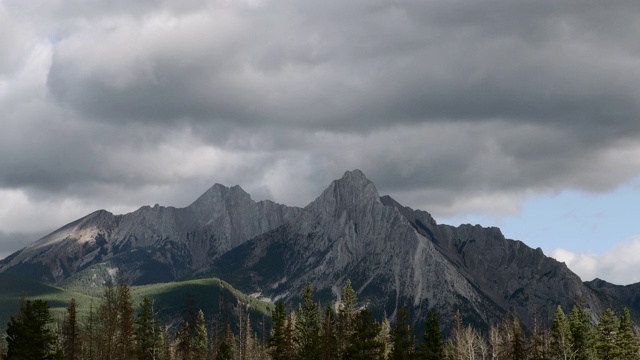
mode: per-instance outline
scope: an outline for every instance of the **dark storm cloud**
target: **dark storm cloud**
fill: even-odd
[[[0,231],[0,259],[4,258],[17,250],[37,240],[46,234],[44,233],[33,233],[29,234],[21,233],[7,233]]]
[[[526,194],[555,192],[568,188],[603,192],[639,174],[638,158],[640,61],[637,42],[639,3],[584,1],[273,1],[82,1],[37,3],[10,1],[0,2],[0,52],[13,55],[0,58],[0,107],[3,111],[0,151],[0,195],[24,192],[27,210],[45,200],[74,198],[68,212],[79,215],[93,206],[125,210],[153,202],[184,206],[213,183],[240,184],[258,198],[270,198],[294,205],[304,205],[347,169],[360,168],[384,191],[412,206],[447,214],[469,211],[502,211],[490,198],[501,197],[517,204]]]
[[[357,2],[347,5],[342,2],[273,2],[256,9],[240,5],[204,7],[197,17],[172,14],[159,19],[170,25],[144,32],[152,21],[144,17],[125,22],[120,29],[99,29],[91,36],[71,36],[61,41],[54,57],[48,84],[55,99],[101,121],[173,121],[225,122],[241,125],[295,126],[336,131],[366,131],[391,124],[442,121],[483,121],[501,119],[511,122],[543,123],[582,131],[593,140],[603,140],[598,134],[606,128],[612,137],[638,131],[635,88],[639,76],[633,53],[619,43],[618,35],[635,30],[635,19],[627,14],[637,12],[637,5],[605,5],[595,2],[582,3],[485,1],[469,2]],[[101,51],[82,51],[97,43]]]

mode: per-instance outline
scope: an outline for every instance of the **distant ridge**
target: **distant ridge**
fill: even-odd
[[[57,230],[0,262],[0,272],[17,274],[54,283],[89,272],[102,275],[87,277],[101,283],[111,269],[119,269],[135,284],[147,284],[217,275],[247,293],[258,293],[272,300],[296,301],[309,281],[324,302],[335,301],[346,279],[350,279],[362,300],[373,310],[393,315],[402,306],[410,307],[416,319],[423,319],[428,308],[436,308],[445,318],[452,319],[455,312],[460,311],[465,320],[485,328],[503,318],[507,312],[516,311],[525,326],[532,326],[534,314],[549,320],[558,304],[569,310],[579,297],[583,298],[595,318],[607,307],[629,306],[636,315],[639,304],[632,291],[597,282],[584,283],[564,265],[519,241],[506,240],[498,228],[464,225],[456,227],[437,224],[429,213],[403,206],[388,195],[380,196],[375,185],[359,170],[352,170],[333,182],[320,196],[303,208],[290,207],[269,201],[255,202],[240,186],[228,187],[216,183],[187,208],[146,206],[126,215],[114,215],[103,210],[88,215]]]

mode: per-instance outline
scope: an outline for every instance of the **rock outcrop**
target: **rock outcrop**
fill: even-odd
[[[68,277],[93,265],[108,262],[127,271],[131,281],[137,284],[172,280],[194,276],[207,267],[211,261],[248,240],[283,224],[295,216],[301,209],[265,201],[255,202],[239,185],[229,188],[217,183],[186,208],[154,206],[145,206],[129,214],[115,215],[103,210],[98,211],[67,225],[8,257],[0,262],[0,272],[12,272],[55,283],[62,281]]]
[[[98,211],[60,229],[0,262],[0,272],[10,272],[55,282],[79,275],[97,266],[116,268],[128,273],[134,283],[147,283],[212,275],[223,278],[245,292],[258,293],[273,300],[297,301],[307,282],[312,284],[318,297],[326,303],[337,299],[346,280],[350,279],[360,298],[368,307],[391,316],[402,306],[410,307],[416,319],[423,319],[428,309],[435,307],[445,319],[452,319],[458,310],[465,320],[483,328],[499,321],[509,312],[516,311],[525,326],[531,326],[536,315],[538,322],[549,322],[557,304],[568,310],[580,296],[596,318],[605,307],[627,305],[634,309],[638,305],[627,303],[636,299],[629,290],[595,282],[585,284],[563,264],[520,242],[506,239],[499,229],[468,225],[456,227],[438,224],[427,212],[404,207],[389,196],[380,196],[374,184],[359,170],[347,171],[342,178],[334,181],[319,197],[304,208],[289,207],[268,201],[255,202],[238,185],[231,188],[216,184],[187,208],[147,206],[129,214],[116,216],[105,211]]]

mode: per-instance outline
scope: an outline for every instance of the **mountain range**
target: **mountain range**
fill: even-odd
[[[217,183],[186,208],[145,206],[129,214],[114,215],[104,210],[96,211],[61,228],[0,261],[0,273],[14,274],[54,284],[99,285],[117,272],[133,284],[139,285],[216,276],[245,292],[267,300],[293,302],[299,299],[307,283],[311,283],[318,299],[325,303],[336,302],[346,281],[350,279],[363,305],[393,318],[399,307],[409,307],[418,323],[430,308],[436,308],[448,326],[458,310],[465,321],[484,328],[503,319],[506,313],[517,313],[524,325],[530,328],[536,320],[548,323],[557,305],[569,311],[578,298],[583,299],[595,319],[607,308],[629,307],[637,320],[640,307],[637,285],[617,286],[598,279],[585,283],[564,264],[544,255],[541,249],[532,249],[522,242],[506,239],[498,228],[464,225],[456,227],[438,224],[429,213],[403,206],[389,196],[380,196],[374,184],[359,170],[353,170],[334,182],[315,200],[303,208],[291,207],[269,201],[254,201],[240,186],[226,187]]]

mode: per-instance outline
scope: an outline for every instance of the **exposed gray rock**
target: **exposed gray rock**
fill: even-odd
[[[54,282],[71,281],[85,273],[113,275],[113,269],[118,268],[138,284],[213,275],[223,278],[246,292],[257,292],[274,300],[297,301],[309,281],[323,301],[336,301],[347,278],[351,280],[362,301],[373,309],[393,316],[400,306],[409,306],[417,319],[423,319],[428,309],[434,307],[447,319],[453,319],[455,311],[460,311],[464,320],[485,327],[500,320],[510,311],[517,312],[524,325],[532,326],[534,313],[542,323],[549,321],[556,306],[561,304],[567,312],[579,297],[583,298],[595,318],[607,307],[619,307],[637,299],[632,287],[621,289],[609,284],[594,282],[585,284],[563,264],[544,255],[540,249],[531,249],[522,242],[505,239],[499,229],[468,225],[456,227],[437,224],[427,212],[404,207],[389,196],[380,197],[374,184],[360,170],[354,170],[335,181],[315,200],[303,209],[290,207],[267,201],[254,202],[238,185],[230,188],[216,184],[186,208],[146,206],[126,215],[114,215],[105,211],[95,212],[56,231],[0,262],[0,272],[12,272]]]
[[[299,213],[300,209],[265,201],[255,202],[239,185],[229,188],[216,183],[193,203],[185,208],[154,206],[145,206],[131,213],[117,216],[103,210],[98,211],[65,226],[30,245],[0,262],[0,273],[5,271],[23,273],[38,279],[57,283],[75,273],[95,264],[113,260],[124,265],[135,283],[166,280],[195,275],[222,254],[256,236],[281,225]]]

